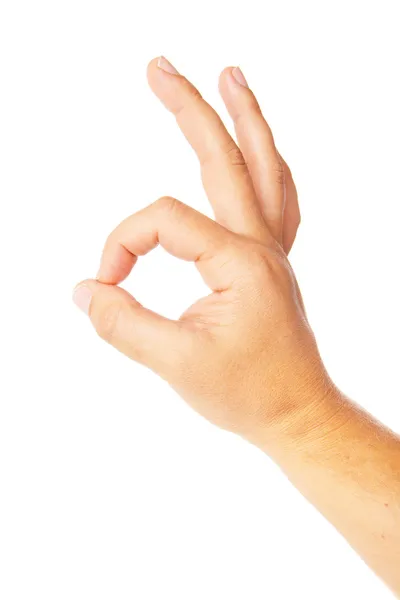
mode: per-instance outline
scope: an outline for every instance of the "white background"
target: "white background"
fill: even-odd
[[[81,279],[95,275],[105,235],[124,217],[167,193],[211,214],[200,184],[198,164],[174,121],[148,89],[145,74],[148,60],[164,53],[226,118],[217,89],[218,74],[225,66],[239,63],[258,97],[298,185],[304,222],[291,257],[327,367],[339,386],[394,429],[400,431],[398,364],[398,255],[400,102],[398,80],[400,48],[396,1],[222,1],[48,0],[0,2],[0,248],[1,252],[0,557],[0,597],[4,600],[200,599],[217,600],[390,598],[390,594],[324,519],[291,486],[266,456],[240,439],[217,430],[189,410],[165,384],[103,343],[71,302],[71,287]],[[176,316],[204,290],[194,269],[156,251],[141,261],[127,284],[142,302],[170,316]]]

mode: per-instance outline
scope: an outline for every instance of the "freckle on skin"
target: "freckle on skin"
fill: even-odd
[[[385,535],[383,534],[381,534],[381,537],[384,541],[385,539]]]
[[[388,503],[384,503],[384,505],[387,509],[389,506],[389,504]]]

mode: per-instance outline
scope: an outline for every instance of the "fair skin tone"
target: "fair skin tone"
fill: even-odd
[[[106,240],[97,279],[81,282],[74,291],[75,302],[86,312],[99,335],[124,354],[148,367],[167,381],[196,411],[216,425],[242,436],[273,458],[297,488],[320,510],[378,575],[400,596],[400,439],[338,390],[325,370],[306,315],[301,295],[287,256],[294,241],[300,220],[296,189],[289,168],[276,149],[272,133],[239,69],[228,67],[220,76],[220,92],[236,127],[236,144],[215,112],[192,85],[163,58],[153,60],[147,70],[151,88],[175,119],[200,160],[203,185],[216,216],[214,221],[174,199],[166,196],[122,222]],[[193,262],[212,293],[188,308],[178,321],[169,320],[144,308],[119,285],[129,274],[137,259],[159,245],[177,258]]]

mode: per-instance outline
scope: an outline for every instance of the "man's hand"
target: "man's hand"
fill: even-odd
[[[254,440],[265,427],[302,411],[313,398],[310,390],[327,390],[330,384],[320,360],[313,336],[307,321],[298,287],[286,255],[294,240],[300,219],[295,186],[289,170],[277,151],[270,128],[263,117],[255,97],[246,84],[240,69],[227,68],[220,77],[220,90],[235,124],[240,150],[217,114],[187,79],[180,75],[162,58],[149,64],[148,77],[152,89],[174,115],[181,129],[199,158],[204,186],[217,218],[215,222],[173,198],[165,197],[122,222],[110,235],[105,245],[97,281],[88,280],[79,285],[75,292],[75,300],[84,305],[99,335],[131,358],[148,366],[164,378],[199,412],[213,423]],[[138,257],[147,253],[159,244],[176,257],[195,264],[212,293],[194,304],[176,321],[171,321],[144,308],[131,296],[117,285],[129,274]]]
[[[238,69],[227,68],[221,76],[220,90],[236,127],[239,149],[212,108],[204,101],[197,90],[164,59],[150,63],[148,74],[152,89],[172,113],[200,160],[204,186],[215,213],[215,221],[168,196],[123,221],[110,235],[105,245],[97,280],[83,281],[75,290],[75,302],[88,313],[99,335],[130,357],[154,370],[171,384],[193,408],[215,424],[241,435],[271,455],[301,492],[335,525],[371,567],[400,595],[400,439],[337,391],[326,372],[306,317],[299,289],[287,258],[300,221],[296,191],[289,170],[276,149],[270,129],[264,119],[255,98]],[[144,308],[118,285],[129,274],[137,259],[159,244],[177,258],[193,262],[212,292],[187,309],[178,321],[171,321]]]

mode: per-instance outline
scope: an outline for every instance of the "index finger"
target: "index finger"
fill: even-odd
[[[234,276],[230,258],[234,255],[234,246],[240,243],[238,236],[192,208],[170,197],[163,197],[151,205],[125,219],[108,237],[103,252],[97,279],[103,283],[115,285],[124,280],[132,269],[138,257],[146,254],[159,244],[175,257],[195,263],[206,284],[214,291],[221,291],[227,289],[233,284]]]

